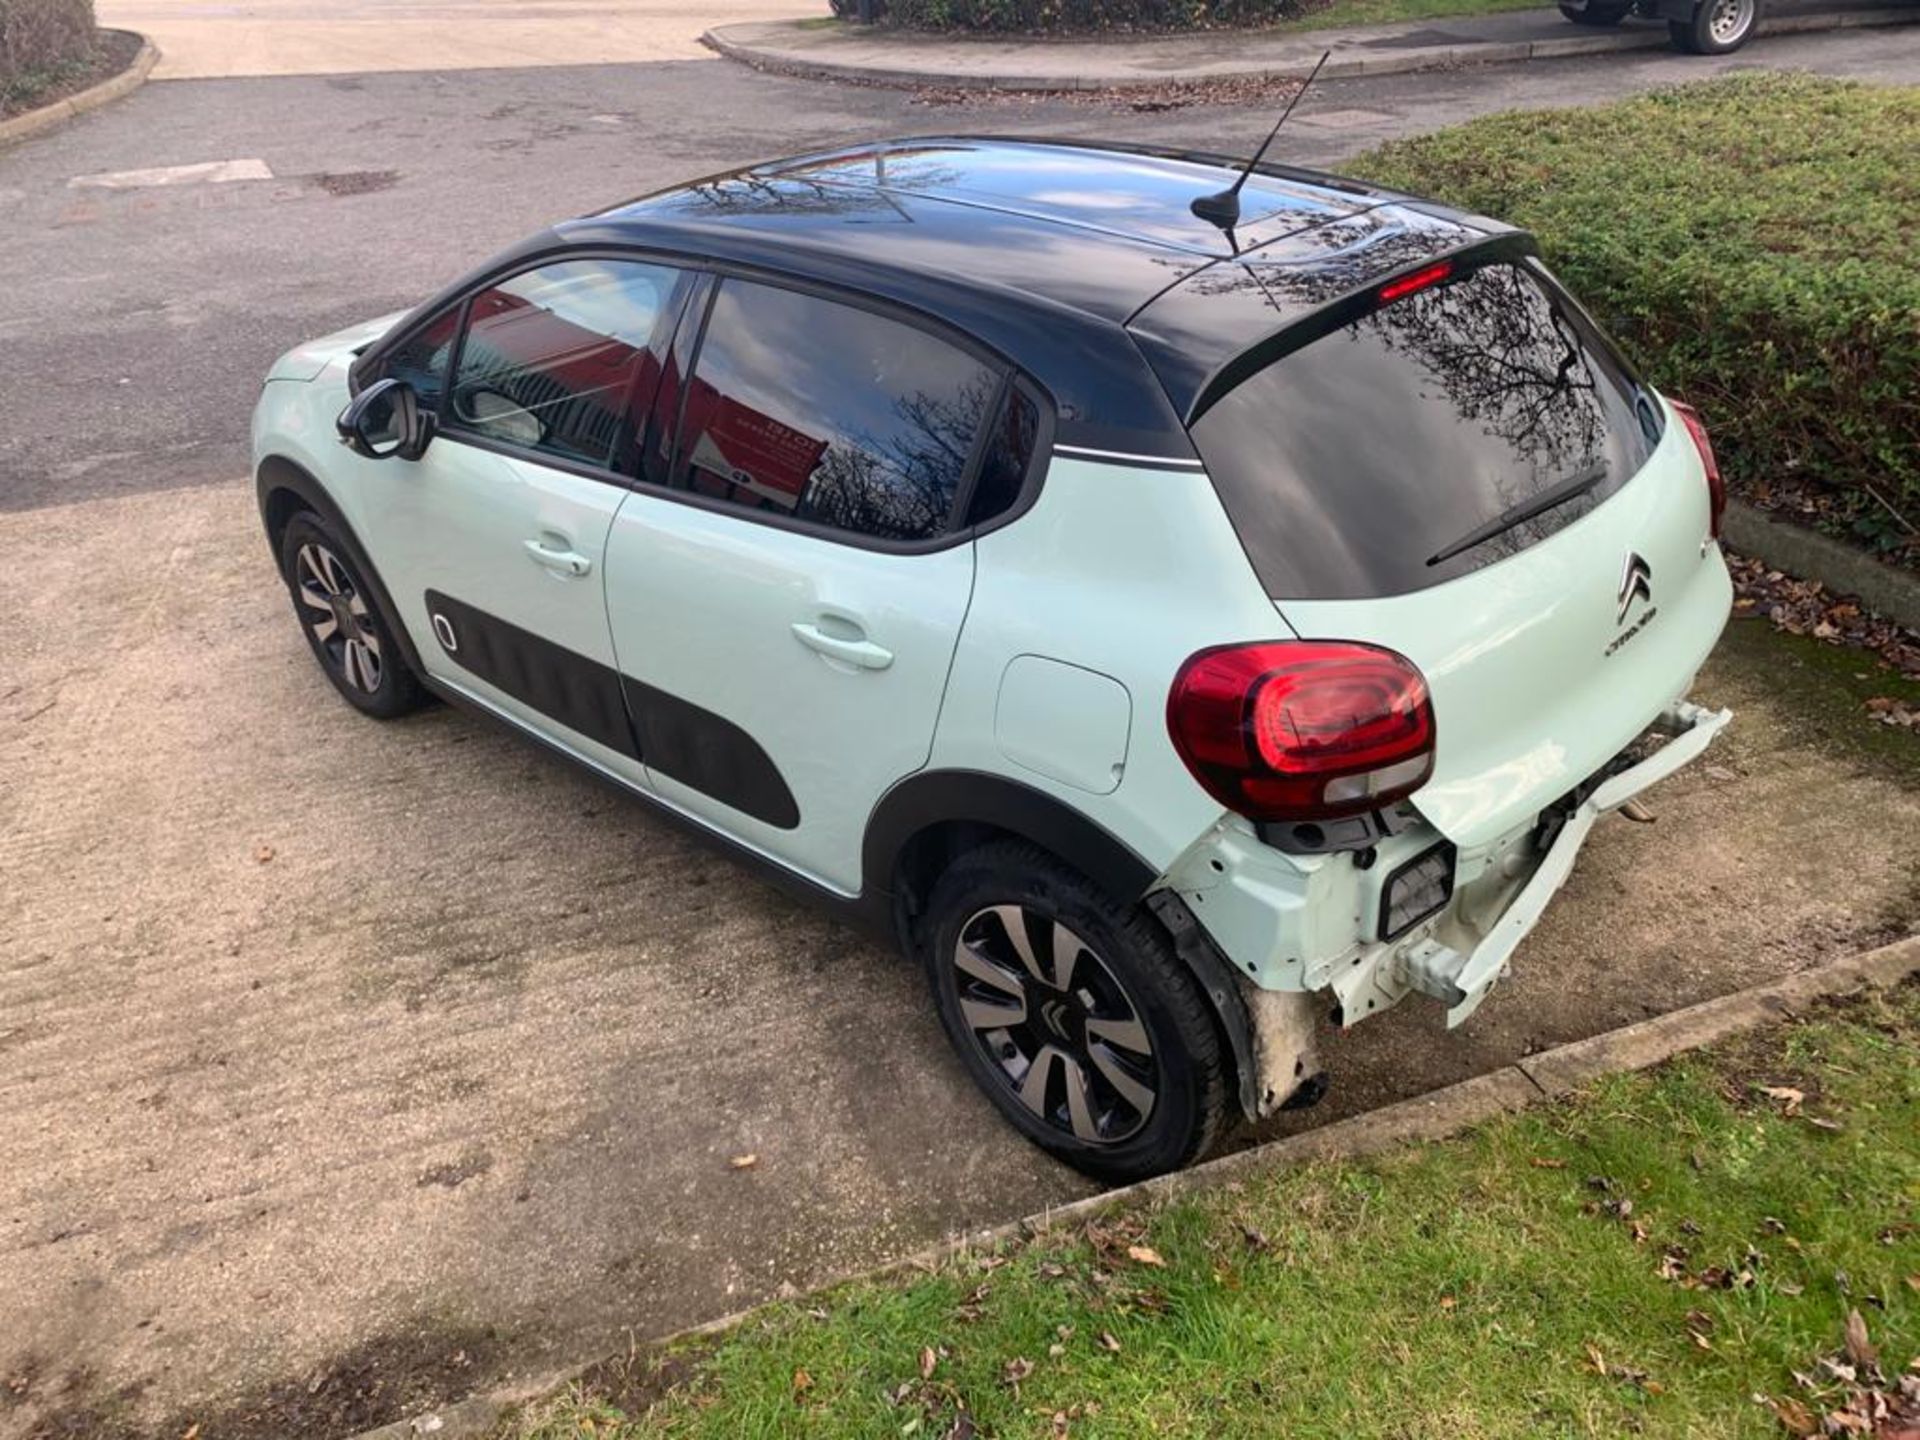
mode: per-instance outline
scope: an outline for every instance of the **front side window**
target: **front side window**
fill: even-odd
[[[629,438],[626,418],[636,391],[646,391],[658,379],[657,333],[667,328],[677,272],[667,267],[613,259],[579,259],[550,264],[511,277],[473,296],[452,390],[449,424],[491,440],[577,463],[610,468],[622,465]]]
[[[868,537],[907,541],[935,536],[946,528],[958,491],[971,465],[984,418],[1002,388],[1000,373],[950,343],[882,315],[775,287],[728,278],[718,289],[686,397],[679,449],[682,487],[711,498]]]

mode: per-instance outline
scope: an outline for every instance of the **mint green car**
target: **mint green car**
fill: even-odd
[[[1188,1164],[1239,1114],[1312,1102],[1327,1084],[1312,1043],[1321,1018],[1352,1027],[1411,997],[1460,1024],[1484,1003],[1602,818],[1701,753],[1728,718],[1684,698],[1729,614],[1730,586],[1716,541],[1724,497],[1700,419],[1638,379],[1515,229],[1355,182],[1276,166],[1256,166],[1226,217],[1208,196],[1234,173],[1217,157],[1016,141],[917,139],[777,162],[665,192],[547,230],[410,311],[299,347],[273,366],[254,419],[260,509],[299,624],[333,688],[367,716],[393,718],[438,695],[552,747],[916,959],[965,1070],[1022,1133],[1088,1174],[1121,1181]]]

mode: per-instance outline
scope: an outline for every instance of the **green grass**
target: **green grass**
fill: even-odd
[[[1920,87],[1869,86],[1804,75],[1739,75],[1667,89],[1602,107],[1498,115],[1376,150],[1349,166],[1356,173],[1522,225],[1537,234],[1548,259],[1662,388],[1701,406],[1732,484],[1751,498],[1790,493],[1827,507],[1823,527],[1920,562],[1920,304],[1920,164]]]
[[[1515,11],[1542,8],[1543,0],[1329,0],[1323,4],[1275,3],[1265,8],[1256,3],[1247,5],[1231,19],[1210,24],[1204,16],[1197,16],[1193,23],[1171,29],[1239,28],[1263,31],[1290,32]],[[1103,12],[1099,20],[1090,15],[1081,27],[1040,22],[1033,27],[1055,35],[1108,33],[1126,27],[1109,12]],[[917,17],[925,8],[943,16],[942,0],[919,0],[918,6],[909,5],[908,14]],[[841,23],[836,17],[816,17],[798,22],[802,28],[820,28]],[[1155,15],[1157,22],[1141,27],[1152,31],[1169,28],[1166,15]],[[1016,26],[1008,28],[1015,35],[1027,33]],[[952,26],[960,31],[970,28],[964,24]],[[927,28],[946,28],[937,22]]]
[[[1541,8],[1543,0],[882,0],[875,6],[891,24],[910,31],[1064,37],[1133,34],[1172,34],[1228,30],[1295,31]],[[835,0],[835,14],[844,18],[852,15],[856,0]]]
[[[1821,1400],[1792,1379],[1839,1349],[1848,1311],[1861,1310],[1890,1375],[1909,1363],[1920,1334],[1920,1070],[1920,987],[1909,985],[1639,1076],[1610,1079],[1579,1099],[1370,1163],[1327,1164],[1275,1174],[910,1279],[864,1284],[770,1309],[710,1347],[615,1366],[516,1422],[510,1433],[533,1440],[598,1437],[948,1436],[963,1406],[982,1436],[1263,1436],[1475,1440],[1479,1437],[1764,1437],[1785,1433],[1754,1395]],[[1789,1084],[1807,1096],[1797,1116],[1754,1087]],[[1127,1256],[1133,1245],[1150,1246],[1163,1267]],[[1668,1254],[1688,1283],[1656,1274]]]
[[[1335,0],[1324,8],[1311,10],[1270,27],[1279,31],[1308,30],[1496,13],[1541,8],[1541,0]]]

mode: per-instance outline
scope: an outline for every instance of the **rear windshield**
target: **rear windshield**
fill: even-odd
[[[1365,598],[1417,591],[1512,555],[1586,514],[1641,468],[1658,437],[1658,415],[1620,359],[1545,274],[1520,265],[1493,264],[1403,298],[1323,335],[1252,375],[1201,415],[1191,434],[1257,572],[1275,598]],[[1446,554],[1481,527],[1557,487],[1597,475],[1580,495],[1477,544]]]

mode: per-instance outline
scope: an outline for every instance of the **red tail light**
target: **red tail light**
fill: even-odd
[[[1235,645],[1202,651],[1187,661],[1175,679],[1168,701],[1168,726],[1174,745],[1199,783],[1225,806],[1255,821],[1332,819],[1371,811],[1398,801],[1422,786],[1432,773],[1435,725],[1425,680],[1411,662],[1391,651],[1352,642],[1289,641]]]
[[[1685,424],[1698,451],[1705,473],[1709,492],[1710,512],[1710,532],[1716,539],[1722,534],[1722,522],[1727,500],[1725,485],[1704,423],[1697,411],[1686,403],[1670,399],[1669,403]]]
[[[1377,304],[1386,305],[1433,286],[1449,278],[1453,269],[1451,261],[1442,260],[1409,273],[1380,287],[1377,293]]]

